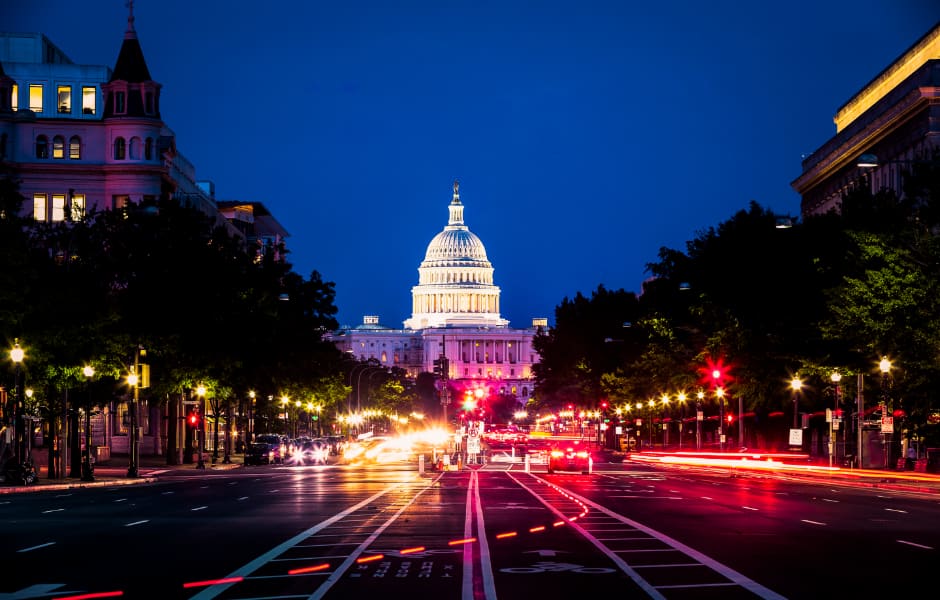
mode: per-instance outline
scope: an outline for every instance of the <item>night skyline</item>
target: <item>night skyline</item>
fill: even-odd
[[[931,2],[798,2],[775,8],[672,2],[635,8],[619,2],[559,3],[432,2],[251,5],[251,10],[229,2],[144,1],[134,2],[135,25],[152,77],[163,86],[161,113],[200,178],[215,182],[217,200],[262,201],[290,234],[288,259],[304,278],[314,269],[336,285],[340,324],[356,325],[367,313],[396,328],[411,314],[411,290],[429,241],[444,227],[454,179],[459,179],[467,226],[483,241],[502,292],[501,313],[516,327],[526,327],[534,316],[553,319],[554,307],[567,297],[604,287],[638,292],[661,246],[682,249],[698,232],[726,220],[752,200],[781,214],[799,215],[799,198],[789,185],[800,173],[800,160],[834,135],[834,112],[935,24],[940,13]],[[124,1],[86,5],[50,0],[2,8],[5,31],[41,31],[76,63],[114,66],[128,17]]]

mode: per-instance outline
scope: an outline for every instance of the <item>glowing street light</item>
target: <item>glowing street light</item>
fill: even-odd
[[[207,391],[206,385],[198,385],[196,389],[196,393],[199,398],[199,405],[200,417],[197,424],[197,435],[198,445],[197,452],[198,456],[196,469],[206,469],[203,453],[205,446],[205,398]]]
[[[88,404],[85,411],[85,449],[81,471],[81,481],[95,481],[94,473],[94,469],[91,457],[91,427],[90,418],[92,407],[90,382],[95,373],[94,367],[87,365],[83,369],[83,374],[88,380],[88,396],[89,394]]]

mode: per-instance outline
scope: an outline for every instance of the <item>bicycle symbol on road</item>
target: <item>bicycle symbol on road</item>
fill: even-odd
[[[554,572],[569,572],[583,574],[596,574],[613,573],[616,569],[597,567],[586,567],[578,564],[547,561],[542,561],[536,563],[530,567],[513,567],[500,569],[501,572],[506,573],[524,574]]]

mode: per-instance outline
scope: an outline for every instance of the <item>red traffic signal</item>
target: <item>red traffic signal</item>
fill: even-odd
[[[189,418],[189,422],[191,426],[195,426],[198,425],[199,419],[198,415],[195,413],[190,413]]]

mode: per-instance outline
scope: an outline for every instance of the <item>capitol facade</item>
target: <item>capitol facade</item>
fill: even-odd
[[[435,361],[446,357],[447,398],[459,398],[468,390],[483,388],[490,394],[512,395],[521,406],[531,397],[533,388],[532,366],[539,361],[532,344],[534,336],[547,326],[547,318],[535,318],[528,328],[511,328],[509,321],[500,317],[500,288],[494,284],[494,268],[488,259],[483,243],[464,223],[464,207],[459,196],[459,183],[454,181],[452,201],[448,205],[449,218],[445,228],[431,240],[418,270],[418,284],[412,287],[412,314],[399,329],[383,326],[376,315],[366,315],[361,325],[337,330],[331,337],[340,350],[361,361],[373,361],[384,367],[403,369],[411,376],[434,371]]]

